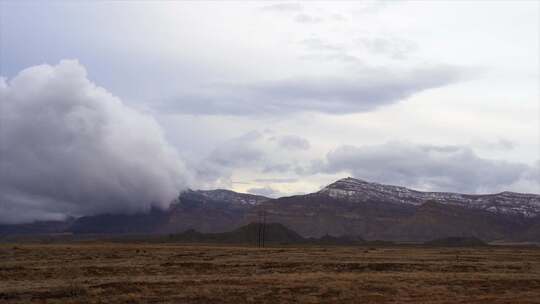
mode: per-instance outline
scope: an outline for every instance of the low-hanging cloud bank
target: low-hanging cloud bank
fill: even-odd
[[[175,151],[165,139],[160,127],[153,118],[131,108],[102,88],[95,85],[87,77],[85,68],[76,61],[66,60],[55,66],[45,65],[36,66],[23,70],[11,80],[0,79],[0,223],[11,223],[62,218],[67,215],[83,215],[107,212],[134,212],[147,210],[153,206],[166,207],[186,185],[188,178],[182,162]]]

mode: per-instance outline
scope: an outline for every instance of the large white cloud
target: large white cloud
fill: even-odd
[[[83,215],[104,212],[133,212],[147,210],[153,206],[166,207],[186,185],[188,178],[183,163],[165,139],[160,127],[153,118],[128,106],[104,89],[97,86],[88,79],[85,68],[76,61],[64,60],[55,66],[45,65],[35,66],[24,70],[10,80],[0,79],[0,156],[0,222],[19,222],[40,219],[56,219],[68,215]]]

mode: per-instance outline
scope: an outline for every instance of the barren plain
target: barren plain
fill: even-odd
[[[320,247],[314,246],[257,248],[245,246],[231,246],[139,243],[126,244],[97,242],[57,244],[0,244],[0,303],[268,303],[491,303],[540,303],[540,247],[493,246],[474,248],[450,248],[419,246],[398,246]]]

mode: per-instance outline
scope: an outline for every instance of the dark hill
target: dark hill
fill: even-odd
[[[342,236],[338,236],[326,235],[318,239],[310,239],[312,242],[321,245],[333,245],[337,246],[342,245],[361,245],[366,244],[365,240],[359,237],[346,235]]]
[[[527,241],[540,242],[540,218],[536,217],[538,218],[533,219],[531,225],[527,227],[527,228],[524,232],[520,232],[516,233],[512,239],[518,240],[521,241]]]
[[[259,203],[269,199],[265,197],[224,190],[211,190],[205,191],[201,190],[195,191],[189,190],[181,193],[177,200],[173,202],[167,210],[152,208],[149,212],[132,214],[103,214],[91,216],[85,216],[78,219],[69,227],[69,231],[78,234],[161,234],[174,233],[191,229],[203,232],[218,232],[227,231],[240,226],[248,222],[245,218],[245,213],[249,210],[256,207]]]
[[[262,203],[269,221],[282,223],[305,237],[319,238],[328,235],[361,235],[369,239],[380,239],[384,230],[415,214],[415,206],[382,201],[368,201],[359,203],[332,197],[322,194],[314,193],[310,194],[280,198]],[[251,214],[252,220],[257,218],[256,209]]]
[[[442,238],[429,241],[423,244],[433,246],[454,247],[470,247],[487,246],[487,244],[481,240],[477,238],[473,237],[448,237],[446,238]]]
[[[157,230],[167,217],[166,212],[158,209],[152,209],[149,213],[126,214],[104,214],[93,216],[86,216],[78,219],[70,226],[70,232],[78,234],[92,233],[97,234],[144,234],[151,233]]]
[[[74,218],[69,218],[64,221],[38,221],[31,223],[22,224],[0,225],[0,236],[7,235],[26,235],[49,234],[53,234],[66,232],[70,228],[74,221]]]
[[[170,240],[182,242],[198,242],[250,244],[256,244],[259,242],[259,238],[264,228],[264,240],[266,244],[295,244],[304,243],[305,239],[295,232],[289,229],[283,225],[278,223],[269,223],[263,226],[257,223],[251,223],[229,232],[219,233],[201,233],[191,229],[179,234],[172,234],[169,236]]]
[[[429,201],[418,207],[414,215],[403,220],[395,226],[389,228],[382,237],[382,239],[425,241],[434,239],[454,236],[467,237],[475,237],[488,240],[504,239],[514,231],[519,231],[525,228],[524,222],[522,217],[513,215],[508,215],[504,216],[483,210],[467,208],[453,205],[447,205],[431,201]]]

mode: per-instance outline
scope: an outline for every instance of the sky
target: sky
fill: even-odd
[[[114,1],[110,2],[12,1],[0,0],[0,223],[62,218],[105,212],[135,212],[156,206],[166,208],[181,190],[222,188],[274,197],[313,192],[338,179],[349,176],[373,182],[401,185],[419,190],[488,193],[507,191],[540,193],[540,2],[534,1],[358,1],[262,2]]]

